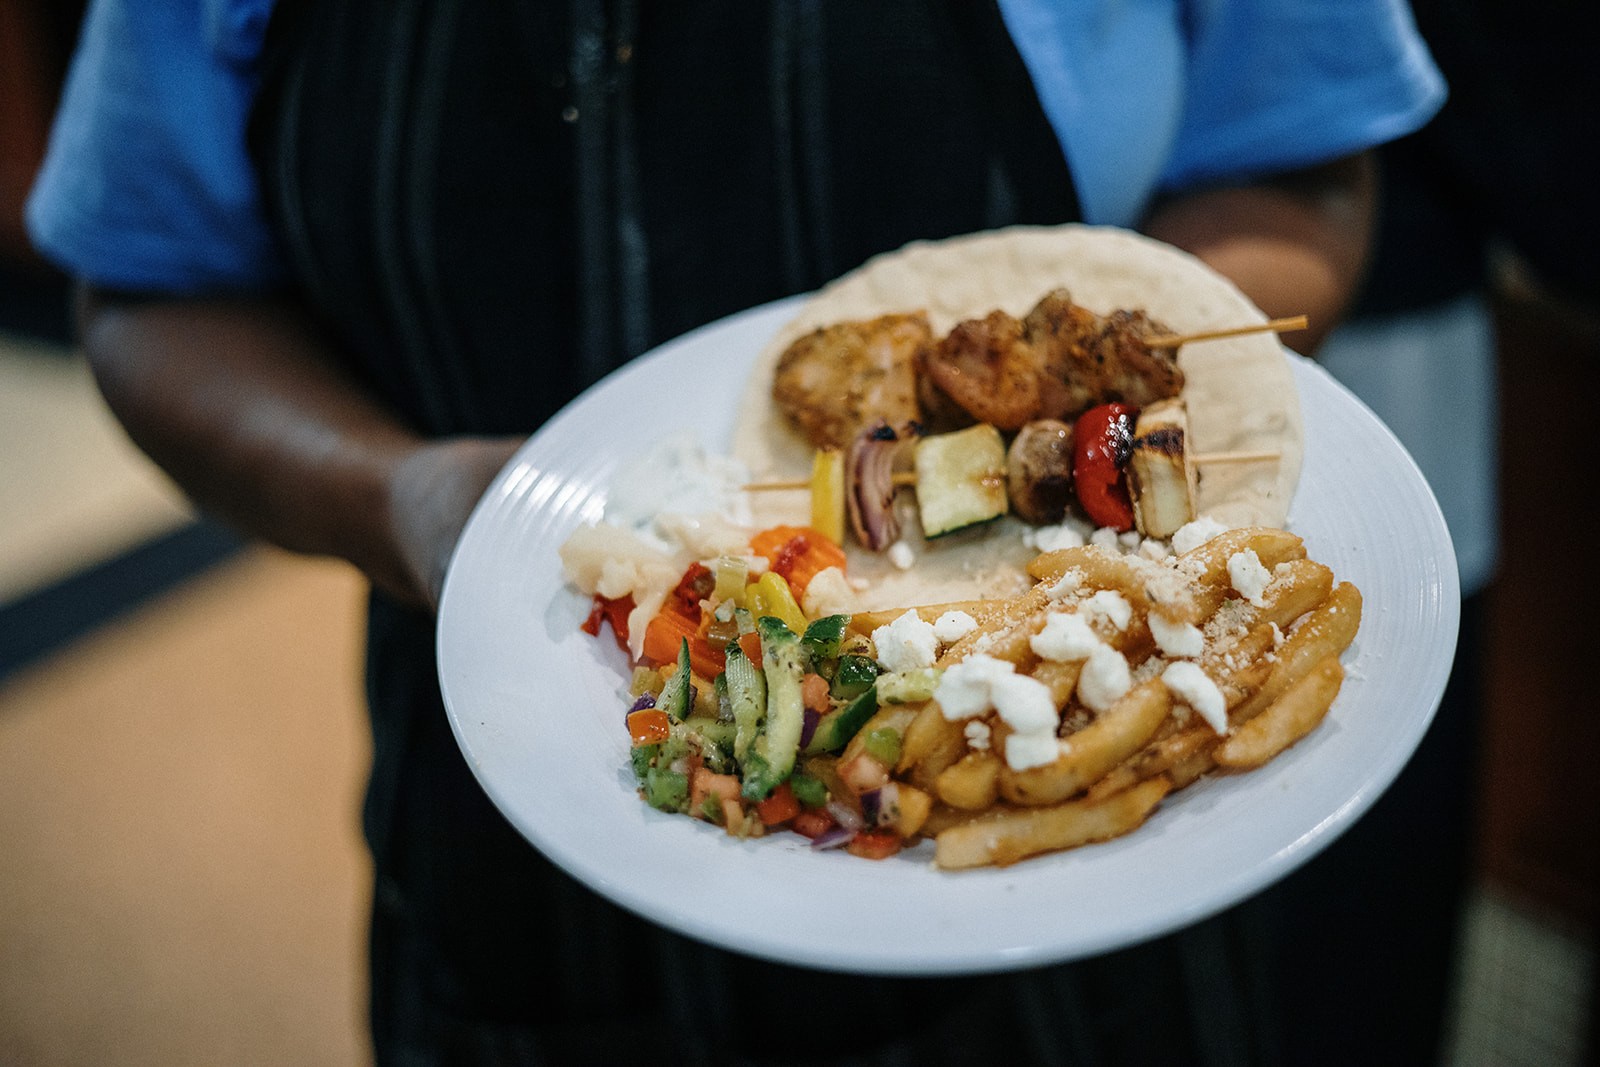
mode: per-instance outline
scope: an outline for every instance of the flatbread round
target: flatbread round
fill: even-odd
[[[896,312],[925,311],[937,337],[960,321],[999,309],[1021,318],[1050,290],[1064,286],[1075,302],[1101,315],[1119,309],[1141,309],[1179,334],[1267,321],[1265,315],[1229,281],[1194,257],[1160,242],[1114,227],[1065,226],[1012,228],[914,244],[871,260],[818,291],[761,354],[751,373],[734,431],[733,452],[759,480],[805,477],[813,452],[777,409],[770,395],[777,359],[797,338],[824,325]],[[1298,478],[1303,451],[1303,426],[1291,372],[1282,347],[1272,333],[1187,344],[1179,352],[1193,453],[1277,450],[1279,461],[1202,467],[1196,511],[1227,525],[1283,526]],[[1021,568],[1034,553],[1021,543],[1021,523],[1009,518],[994,526],[921,544],[914,571],[898,573],[876,554],[853,552],[852,573],[875,582],[868,599],[881,605],[1008,594],[1022,581]],[[806,502],[772,497],[761,502],[764,519],[805,522]]]

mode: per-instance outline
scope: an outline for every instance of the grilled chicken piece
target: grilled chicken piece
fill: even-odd
[[[1036,420],[1025,425],[1012,441],[1007,456],[1008,492],[1012,510],[1024,521],[1035,524],[1051,524],[1061,522],[1074,499],[1072,489],[1073,431],[1071,426],[1058,420]]]
[[[1195,518],[1196,477],[1193,464],[1187,462],[1187,423],[1186,410],[1181,400],[1171,399],[1156,402],[1142,409],[1136,422],[1127,474],[1137,529],[1150,538],[1167,538]]]
[[[1179,394],[1184,377],[1176,362],[1175,349],[1151,349],[1142,338],[1171,332],[1140,311],[1119,310],[1102,317],[1072,303],[1069,292],[1061,288],[1044,296],[1022,322],[1028,342],[1033,348],[1041,371],[1039,417],[1072,420],[1092,406],[1115,401],[1140,407]]]
[[[944,395],[977,420],[1007,431],[1018,430],[1037,415],[1039,409],[1041,376],[1037,355],[1024,336],[1021,321],[997,309],[983,319],[960,322],[929,352],[923,371]]]
[[[916,376],[921,354],[933,344],[933,334],[924,313],[892,314],[869,320],[844,322],[820,328],[794,342],[779,358],[773,382],[773,400],[814,448],[846,448],[863,427],[880,419],[892,427],[920,420]]]

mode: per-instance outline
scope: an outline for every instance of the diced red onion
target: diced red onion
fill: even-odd
[[[654,695],[647,692],[641,695],[631,706],[628,710],[629,714],[639,711],[654,708],[656,704],[656,699]]]
[[[843,826],[835,826],[812,839],[810,847],[814,850],[827,850],[839,848],[847,844],[856,836],[856,832]]]
[[[826,810],[841,826],[853,832],[864,828],[865,824],[861,814],[849,806],[837,800],[830,800],[826,806]]]
[[[805,708],[803,714],[803,723],[799,744],[802,750],[811,742],[821,717],[820,713],[810,708]]]
[[[882,825],[887,819],[891,819],[890,813],[899,802],[899,785],[894,781],[880,789],[870,789],[861,794],[861,818],[866,819],[867,825]]]
[[[860,800],[862,818],[867,826],[878,826],[881,807],[882,790],[874,789],[861,794],[858,799]]]

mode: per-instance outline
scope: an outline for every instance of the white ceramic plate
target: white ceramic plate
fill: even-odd
[[[567,407],[524,446],[480,502],[455,554],[441,602],[438,651],[444,698],[457,739],[480,783],[507,818],[544,854],[590,887],[653,921],[729,949],[812,967],[889,974],[963,973],[1021,968],[1090,955],[1163,934],[1217,912],[1288,874],[1351,825],[1392,781],[1418,744],[1442,695],[1455,647],[1459,605],[1454,552],[1433,495],[1401,445],[1367,408],[1312,363],[1291,355],[1306,421],[1306,461],[1289,525],[1306,538],[1308,553],[1363,589],[1366,607],[1361,632],[1347,659],[1348,679],[1328,719],[1309,737],[1258,772],[1203,781],[1167,798],[1144,827],[1119,840],[1027,861],[1003,870],[938,872],[926,845],[881,863],[811,849],[795,834],[738,842],[706,823],[652,811],[638,798],[628,767],[626,663],[614,644],[578,632],[589,604],[562,576],[556,549],[577,525],[600,518],[610,477],[620,464],[687,425],[701,426],[708,450],[725,449],[746,365],[798,306],[792,299],[739,314],[667,344],[614,374]]]

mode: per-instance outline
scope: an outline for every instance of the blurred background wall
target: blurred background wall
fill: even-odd
[[[362,582],[344,567],[249,546],[194,516],[168,482],[121,438],[70,341],[67,285],[29,251],[21,226],[21,205],[40,157],[83,3],[0,0],[0,1064],[362,1063],[368,1058],[362,1017],[367,867],[355,815],[368,754],[358,675]],[[1490,590],[1476,829],[1479,892],[1462,931],[1455,1062],[1553,1064],[1595,1061],[1593,951],[1600,906],[1600,794],[1593,786],[1600,731],[1588,680],[1597,591],[1590,547],[1589,407],[1600,348],[1597,200],[1584,160],[1599,108],[1591,5],[1418,3],[1419,19],[1470,115],[1429,132],[1428,150],[1488,278],[1500,351],[1502,561]]]

